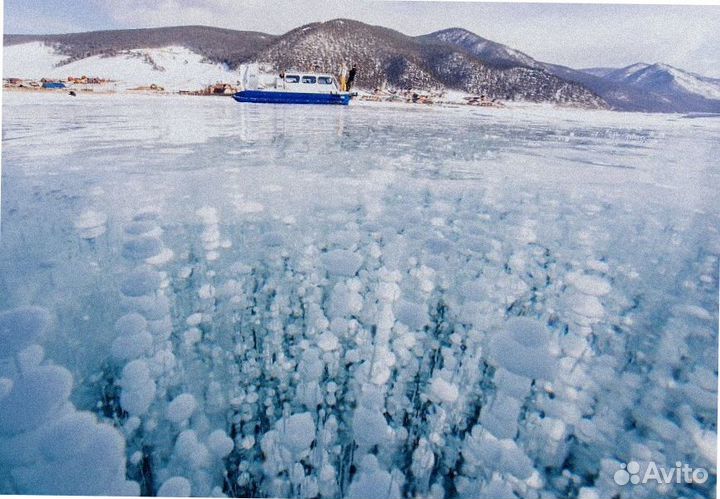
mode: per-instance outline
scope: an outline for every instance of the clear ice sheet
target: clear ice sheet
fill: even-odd
[[[217,495],[295,497],[677,497],[715,497],[717,410],[720,123],[719,119],[529,107],[497,110],[392,106],[311,107],[239,105],[223,98],[32,95],[3,95],[2,220],[0,247],[0,312],[0,337],[8,341],[0,353],[0,493]],[[677,460],[711,471],[706,485],[617,486],[612,473],[630,460],[673,467]],[[82,479],[87,468],[95,471],[95,482]]]

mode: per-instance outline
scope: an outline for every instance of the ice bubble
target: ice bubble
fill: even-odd
[[[111,352],[114,358],[121,360],[129,360],[136,359],[150,351],[153,344],[153,337],[148,331],[143,331],[137,334],[120,336],[114,339],[111,346]]]
[[[137,236],[142,235],[159,237],[162,233],[162,229],[156,225],[153,221],[135,221],[130,223],[125,226],[125,233],[131,236]]]
[[[187,346],[191,346],[201,341],[202,337],[202,331],[194,326],[183,333],[183,341]]]
[[[161,240],[155,237],[140,236],[126,241],[123,246],[123,256],[130,259],[143,260],[150,258],[161,253],[163,246]]]
[[[163,248],[159,253],[154,256],[145,259],[146,263],[151,265],[160,266],[165,264],[171,261],[174,257],[174,253],[171,249],[167,248]]]
[[[310,412],[305,412],[292,415],[286,418],[282,418],[276,423],[275,427],[279,434],[282,445],[288,449],[294,455],[298,455],[309,448],[315,437],[315,423]]]
[[[502,393],[495,398],[490,404],[487,404],[482,407],[479,421],[485,429],[498,438],[514,438],[517,434],[517,423],[522,403],[518,400]]]
[[[597,276],[577,272],[567,273],[567,279],[569,283],[582,293],[591,296],[602,296],[606,295],[610,292],[611,288],[610,284],[604,279]]]
[[[14,381],[12,388],[7,396],[0,400],[0,434],[8,435],[34,429],[53,416],[56,411],[66,402],[70,394],[73,382],[72,375],[66,369],[56,366],[42,366],[25,373]]]
[[[197,433],[193,430],[184,430],[178,437],[175,444],[175,452],[177,456],[186,461],[194,468],[204,468],[210,463],[210,456],[206,447],[197,440]]]
[[[162,484],[157,493],[158,496],[163,497],[190,497],[191,493],[191,483],[184,477],[175,476],[168,479]]]
[[[32,306],[12,309],[0,313],[0,359],[12,356],[35,341],[46,329],[50,321],[50,314],[44,309],[39,307]]]
[[[217,224],[219,219],[218,218],[217,211],[214,207],[204,206],[196,211],[196,215],[201,218],[204,224],[208,225]]]
[[[136,483],[125,481],[125,442],[119,432],[109,425],[97,423],[85,413],[78,413],[70,418],[63,420],[59,426],[55,427],[42,438],[44,458],[33,465],[13,469],[13,478],[20,492],[47,495],[114,495],[140,492]]]
[[[461,452],[466,461],[467,467],[483,469],[490,471],[494,470],[504,474],[510,474],[520,479],[528,479],[532,474],[534,469],[530,460],[512,439],[498,439],[477,424],[465,439]]]
[[[513,373],[530,378],[537,378],[549,380],[554,379],[556,368],[556,361],[551,355],[548,348],[549,334],[545,325],[536,320],[522,317],[513,317],[506,322],[504,330],[497,333],[492,339],[489,346],[491,358],[498,367],[503,367]]]
[[[327,271],[331,274],[335,275],[351,277],[355,275],[359,269],[362,263],[362,257],[354,252],[347,250],[335,249],[321,255],[321,260]]]
[[[317,341],[318,346],[324,351],[327,352],[337,350],[339,347],[339,342],[336,336],[332,333],[328,331],[320,335]]]
[[[120,402],[122,407],[132,416],[138,416],[142,415],[147,411],[155,396],[156,390],[155,382],[150,377],[150,371],[146,363],[141,360],[133,360],[126,365],[123,369],[121,379],[119,383],[122,388]]]
[[[358,314],[362,310],[363,304],[363,298],[361,294],[352,290],[345,282],[339,282],[333,287],[328,308],[328,313],[330,317],[341,317]]]
[[[458,387],[453,383],[448,382],[437,376],[433,378],[430,384],[429,391],[429,399],[435,402],[443,402],[450,403],[454,402],[458,399],[459,393]]]
[[[100,236],[106,232],[106,225],[101,225],[96,227],[80,230],[78,231],[78,235],[83,239],[91,240],[96,238]]]
[[[262,212],[264,209],[264,205],[258,202],[252,201],[243,200],[239,200],[234,203],[237,212],[243,214],[249,214]]]
[[[187,317],[186,321],[187,325],[192,327],[197,326],[202,322],[203,318],[203,314],[201,313],[194,313]]]
[[[204,284],[206,285],[202,285],[198,291],[198,295],[201,300],[208,300],[214,298],[216,293],[215,287],[209,284]]]
[[[672,307],[672,311],[676,314],[682,314],[686,315],[702,320],[712,321],[713,319],[712,315],[705,309],[699,306],[695,305],[688,304],[686,305],[676,305]]]
[[[162,281],[162,277],[160,273],[146,268],[140,268],[129,273],[123,280],[120,288],[122,293],[127,296],[134,297],[146,295],[153,293],[160,287]]]
[[[141,315],[137,313],[129,313],[118,319],[115,324],[115,329],[119,335],[133,336],[146,331],[147,325],[146,319]]]
[[[208,436],[208,446],[211,452],[216,456],[220,458],[226,457],[232,450],[234,446],[233,440],[222,430],[215,430]]]
[[[107,215],[103,213],[91,210],[87,210],[80,215],[76,220],[74,224],[80,236],[85,239],[93,239],[103,234],[106,230]]]
[[[157,295],[147,296],[128,298],[128,300],[136,310],[140,313],[149,321],[157,321],[165,318],[170,311],[170,304],[168,298],[162,294]]]
[[[348,499],[393,499],[401,497],[399,480],[394,478],[390,473],[379,468],[377,463],[377,459],[372,456],[372,459],[364,459],[362,463],[362,469],[353,479],[348,489],[347,495]]]
[[[420,330],[427,324],[428,318],[426,307],[419,304],[406,301],[401,301],[397,306],[397,320],[403,323],[413,330]]]
[[[89,412],[74,412],[69,415],[62,418],[48,427],[44,429],[39,449],[45,457],[52,460],[63,459],[76,453],[78,449],[82,449],[90,442],[94,435],[95,427],[97,423],[95,416]]]
[[[197,403],[193,395],[184,392],[183,394],[179,395],[169,403],[165,415],[166,419],[177,424],[181,423],[190,417],[197,407]]]
[[[385,418],[379,410],[366,408],[361,406],[355,410],[352,421],[353,437],[356,443],[361,447],[368,448],[386,441],[389,428]]]
[[[144,454],[140,451],[135,451],[130,457],[129,459],[130,463],[134,465],[138,465],[141,461]]]
[[[568,298],[570,307],[578,316],[589,319],[598,319],[603,317],[604,313],[604,308],[603,306],[596,296],[581,294],[575,294]]]
[[[578,499],[601,499],[597,489],[594,487],[581,487],[578,492]]]
[[[133,221],[152,221],[160,219],[160,213],[158,208],[154,207],[146,207],[137,212],[133,217]]]
[[[20,370],[24,372],[38,367],[44,358],[45,352],[42,346],[36,344],[32,344],[17,354],[17,359]]]

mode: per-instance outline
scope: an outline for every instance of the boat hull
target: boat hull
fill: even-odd
[[[352,96],[347,93],[338,94],[326,93],[285,92],[279,91],[244,90],[233,95],[234,99],[239,102],[256,103],[297,104],[319,104],[342,105],[348,105]]]

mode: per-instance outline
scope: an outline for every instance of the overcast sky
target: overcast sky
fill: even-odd
[[[623,66],[636,62],[662,62],[713,77],[720,77],[720,4],[700,6],[594,4],[501,3],[417,1],[307,0],[86,0],[4,0],[4,28],[6,33],[56,33],[92,30],[199,24],[244,30],[254,30],[278,34],[303,24],[343,17],[393,28],[409,35],[416,35],[454,26],[465,28],[479,35],[523,51],[539,60],[567,65],[572,67]]]

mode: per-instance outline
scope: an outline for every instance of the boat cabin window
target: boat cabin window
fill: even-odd
[[[300,79],[299,75],[286,75],[285,77],[285,81],[288,83],[299,83]]]
[[[318,77],[318,83],[320,84],[327,85],[332,84],[332,77],[326,76],[320,76],[322,77]]]
[[[302,83],[307,84],[315,84],[316,82],[316,77],[314,76],[308,76],[306,75],[302,77]]]

